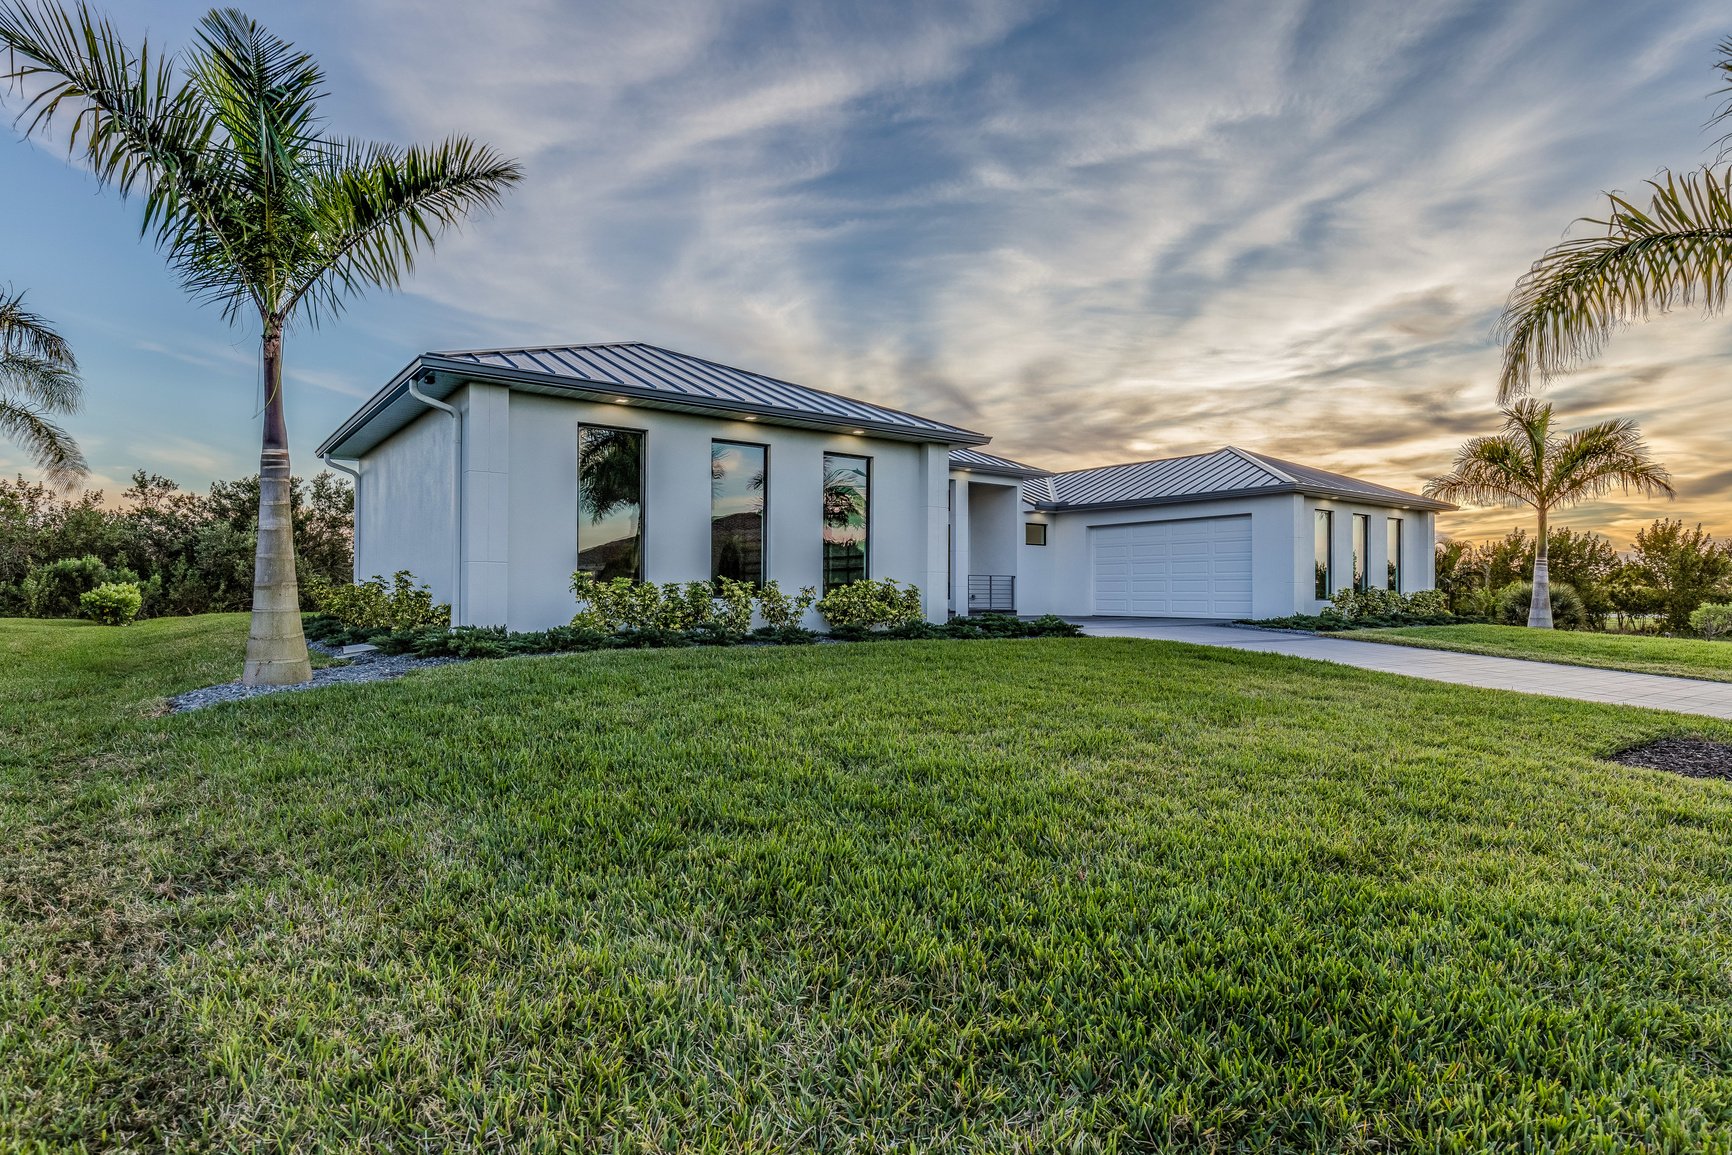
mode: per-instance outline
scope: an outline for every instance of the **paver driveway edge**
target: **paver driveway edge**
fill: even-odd
[[[1585,701],[1637,706],[1732,719],[1732,684],[1430,649],[1181,619],[1072,618],[1088,636],[1138,638],[1281,654],[1450,683]]]

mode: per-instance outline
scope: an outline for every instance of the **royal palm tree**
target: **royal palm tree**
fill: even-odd
[[[1722,172],[1712,165],[1680,175],[1667,171],[1647,183],[1647,202],[1610,193],[1605,217],[1581,219],[1597,231],[1560,242],[1541,256],[1515,286],[1500,320],[1497,333],[1504,346],[1499,398],[1504,401],[1596,355],[1614,331],[1628,324],[1677,307],[1699,307],[1711,314],[1725,309],[1732,270],[1732,167]],[[1729,83],[1719,91],[1732,94],[1732,38],[1720,42],[1717,69]],[[1713,117],[1714,124],[1732,120],[1732,100],[1725,102]],[[1720,140],[1720,160],[1732,150],[1732,135]]]
[[[0,292],[0,434],[22,447],[54,483],[67,484],[86,473],[86,465],[76,442],[50,416],[75,412],[81,404],[81,386],[76,360],[67,342],[39,315],[25,308],[23,292],[7,295]]]
[[[191,295],[219,305],[230,322],[256,311],[260,326],[264,400],[259,513],[252,619],[243,678],[249,684],[295,684],[312,676],[300,623],[290,512],[290,472],[282,378],[283,337],[291,319],[314,325],[339,314],[348,297],[371,287],[394,288],[412,268],[418,249],[477,208],[493,205],[520,176],[518,165],[461,136],[424,148],[361,143],[325,135],[318,111],[325,77],[313,59],[234,9],[214,10],[202,19],[195,45],[181,57],[164,56],[144,40],[134,50],[83,2],[68,11],[51,0],[0,0],[0,43],[9,48],[9,78],[27,101],[20,123],[30,136],[64,127],[68,148],[86,162],[100,182],[143,201],[143,222]]]
[[[1569,434],[1553,429],[1553,406],[1527,397],[1503,410],[1505,421],[1500,434],[1471,439],[1458,450],[1451,472],[1426,484],[1427,496],[1477,505],[1530,505],[1537,515],[1538,527],[1528,626],[1548,629],[1552,627],[1549,580],[1548,521],[1552,511],[1618,490],[1673,496],[1670,473],[1654,461],[1635,424],[1629,420],[1608,421]]]

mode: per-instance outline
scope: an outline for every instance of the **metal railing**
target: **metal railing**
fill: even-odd
[[[978,613],[1015,613],[1015,575],[982,575],[970,574],[967,580],[967,612],[971,614]]]

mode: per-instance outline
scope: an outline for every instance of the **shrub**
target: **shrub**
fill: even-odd
[[[1446,616],[1450,614],[1448,596],[1439,590],[1422,590],[1406,596],[1406,611],[1411,614],[1430,617]]]
[[[128,624],[136,618],[143,603],[143,593],[136,582],[105,582],[81,595],[80,608],[85,617],[104,625],[119,626]]]
[[[1692,629],[1703,637],[1709,639],[1715,639],[1732,634],[1732,604],[1715,603],[1702,605],[1691,613],[1689,623]]]
[[[709,627],[715,619],[715,589],[710,582],[693,581],[684,584],[668,583],[661,586],[661,606],[655,624],[662,629],[679,632],[691,631]]]
[[[751,583],[720,576],[716,581],[716,594],[713,612],[713,622],[716,628],[725,634],[737,636],[747,634],[751,628],[756,590]]]
[[[1373,588],[1362,590],[1346,588],[1337,592],[1332,599],[1332,609],[1343,619],[1351,621],[1362,618],[1389,618],[1407,611],[1407,602],[1401,594],[1395,591]]]
[[[790,596],[784,593],[774,579],[760,587],[757,596],[758,611],[771,632],[782,632],[801,629],[801,624],[806,613],[817,600],[817,590],[813,587],[803,587],[797,595]]]
[[[308,583],[307,590],[310,599],[320,614],[333,618],[350,629],[409,630],[432,626],[449,626],[451,613],[449,603],[434,604],[429,587],[417,584],[411,571],[404,570],[395,572],[389,586],[379,574],[364,582],[352,584],[335,584],[316,580]]]
[[[72,617],[80,615],[82,595],[107,582],[136,582],[136,575],[125,569],[111,569],[95,556],[86,555],[75,558],[64,558],[35,567],[29,571],[21,584],[21,593],[26,611],[30,616],[44,618]]]
[[[923,609],[919,588],[911,585],[905,589],[892,579],[874,580],[866,579],[846,584],[832,590],[816,603],[816,608],[833,628],[870,630],[907,624],[923,620]]]
[[[1583,628],[1589,624],[1589,616],[1580,597],[1572,586],[1564,582],[1550,583],[1550,599],[1554,625],[1560,628],[1571,629]],[[1532,599],[1532,584],[1527,582],[1509,584],[1497,594],[1496,619],[1505,625],[1526,625]]]

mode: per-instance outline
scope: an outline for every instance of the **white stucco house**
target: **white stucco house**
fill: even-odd
[[[453,608],[456,623],[538,629],[567,622],[575,608],[568,587],[574,569],[668,583],[727,576],[822,588],[867,576],[918,584],[930,619],[989,610],[1030,614],[1263,618],[1318,610],[1336,590],[1356,584],[1416,591],[1433,587],[1434,514],[1453,507],[1420,496],[1231,447],[1200,455],[1063,472],[1035,468],[984,452],[986,434],[644,344],[617,344],[435,353],[416,358],[324,441],[317,455],[356,479],[356,574],[412,572]]]

